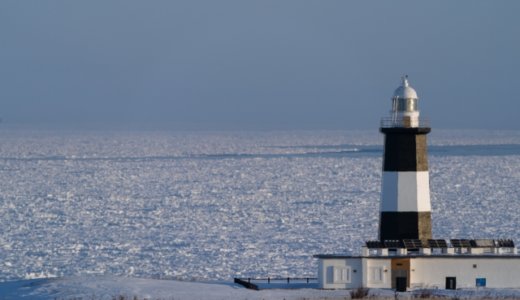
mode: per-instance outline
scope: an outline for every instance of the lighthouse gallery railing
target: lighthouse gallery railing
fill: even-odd
[[[403,127],[410,127],[408,121],[403,118],[386,117],[381,119],[380,123],[380,127],[382,128]],[[430,127],[430,123],[429,119],[425,118],[419,118],[417,126],[413,126],[416,127]]]

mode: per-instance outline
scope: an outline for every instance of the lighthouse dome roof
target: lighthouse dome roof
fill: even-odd
[[[402,85],[397,88],[394,92],[394,93],[393,97],[409,99],[409,98],[418,99],[417,93],[414,88],[410,87],[408,81],[408,76],[404,76],[403,78],[402,76]]]

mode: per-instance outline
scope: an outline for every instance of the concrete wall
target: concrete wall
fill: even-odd
[[[446,277],[456,277],[456,282],[457,288],[476,288],[476,278],[486,278],[486,287],[495,288],[520,288],[520,257],[516,258],[503,258],[498,257],[494,258],[417,258],[411,259],[410,288],[436,288],[444,289],[446,284]]]

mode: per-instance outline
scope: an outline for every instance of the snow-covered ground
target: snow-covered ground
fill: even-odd
[[[223,300],[233,299],[242,300],[303,300],[343,300],[351,298],[351,292],[357,291],[343,290],[294,289],[266,289],[258,291],[249,290],[237,285],[227,282],[195,282],[104,276],[81,276],[55,279],[44,279],[28,280],[0,283],[0,299],[7,300],[34,300],[69,299],[108,300],[119,299],[132,300],[136,299],[141,300],[147,299],[152,300],[198,300],[202,299]],[[433,298],[456,299],[520,299],[520,290],[508,289],[483,289],[455,290],[418,290],[401,293],[397,293],[388,289],[374,289],[368,290],[367,297],[371,299],[401,299]]]
[[[211,132],[200,133],[140,132],[66,132],[1,129],[0,137],[0,281],[5,281],[45,277],[98,276],[102,275],[209,281],[230,281],[234,276],[247,277],[266,276],[316,277],[316,264],[311,255],[319,253],[358,253],[364,241],[377,237],[378,213],[381,171],[382,137],[377,131]],[[434,236],[440,238],[511,238],[520,242],[520,218],[516,215],[520,208],[520,131],[438,131],[434,130],[430,136],[430,170]]]
[[[327,291],[315,289],[305,289],[289,290],[281,289],[253,291],[231,283],[221,282],[187,282],[168,280],[157,280],[102,276],[94,277],[74,277],[50,280],[46,279],[41,280],[19,281],[11,283],[0,283],[0,293],[4,292],[1,299],[34,299],[79,299],[108,300],[116,299],[122,296],[130,300],[136,298],[141,299],[179,299],[183,300],[198,299],[220,299],[224,300],[233,299],[242,300],[251,299],[293,299],[333,297],[344,298],[350,291]]]

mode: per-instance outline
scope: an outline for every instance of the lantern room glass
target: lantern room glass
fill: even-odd
[[[398,100],[397,111],[408,112],[418,111],[417,110],[417,99],[411,98],[399,98]]]

